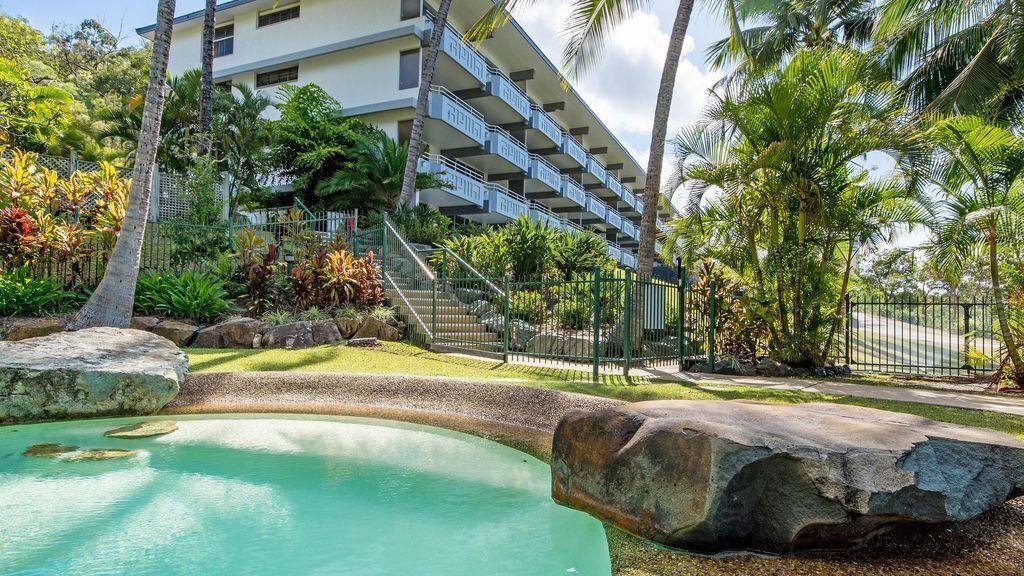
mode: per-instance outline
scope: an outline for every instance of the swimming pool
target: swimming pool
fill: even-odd
[[[264,416],[178,417],[178,430],[166,436],[140,440],[104,439],[105,430],[147,419],[100,420],[0,427],[0,574],[349,574],[353,575],[542,574],[610,575],[607,542],[600,522],[583,513],[558,506],[550,500],[550,468],[540,460],[500,444],[453,431],[399,422],[361,418]],[[27,447],[46,443],[140,451],[130,458],[102,461],[74,460],[75,452],[52,459],[23,456]]]

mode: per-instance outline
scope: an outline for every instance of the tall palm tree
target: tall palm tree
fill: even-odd
[[[637,269],[640,274],[650,274],[653,269],[655,250],[657,212],[660,206],[662,168],[668,125],[678,68],[694,0],[679,0],[657,95],[651,137],[650,153],[647,168],[644,195],[644,210],[641,221]],[[651,7],[651,0],[573,0],[571,14],[565,30],[568,37],[563,56],[563,68],[570,79],[581,77],[598,59],[613,30],[637,12]],[[483,41],[496,29],[509,21],[509,12],[521,6],[534,4],[539,0],[496,0],[494,5],[466,35],[474,41]]]
[[[199,133],[198,153],[203,156],[210,153],[212,145],[213,121],[213,72],[216,7],[217,0],[206,0],[201,47],[201,71],[202,77],[201,86],[199,120]]]
[[[878,41],[886,47],[887,62],[900,78],[904,79],[912,103],[919,108],[989,116],[1019,114],[1024,101],[1024,69],[1019,65],[1024,57],[1022,34],[1024,28],[1024,14],[1019,3],[1013,0],[980,1],[976,0],[953,1],[943,0],[883,0],[876,30]]]
[[[995,310],[1004,344],[1016,382],[1024,382],[1024,365],[1016,332],[1011,324],[1001,273],[1002,251],[1019,240],[1014,236],[1024,227],[1024,140],[1007,130],[972,116],[955,116],[938,121],[928,134],[938,151],[932,178],[946,196],[946,209],[931,248],[938,266],[954,272],[961,271],[972,254],[983,255],[987,258]]]
[[[159,0],[150,72],[129,198],[122,227],[100,284],[83,307],[70,322],[69,329],[80,329],[99,326],[128,327],[131,321],[135,291],[147,218],[165,96],[164,92],[176,0]]]
[[[871,42],[876,11],[873,0],[786,0],[767,2],[760,0],[724,0],[723,6],[730,31],[730,35],[710,45],[705,52],[706,61],[712,68],[722,70],[735,66],[730,78],[771,70],[802,48],[848,46],[865,47]]]
[[[399,203],[404,206],[410,205],[413,199],[416,188],[416,180],[418,161],[422,151],[422,142],[424,119],[426,115],[430,91],[433,81],[433,77],[444,31],[447,25],[452,0],[440,0],[437,12],[433,20],[433,27],[426,55],[424,59],[417,98],[416,108],[408,144],[409,150],[405,166]]]
[[[231,175],[228,197],[229,214],[233,214],[245,191],[251,195],[260,193],[263,188],[262,180],[270,171],[270,145],[272,138],[272,124],[263,115],[272,105],[271,98],[245,84],[232,86],[231,93],[223,92],[224,109],[221,124],[217,131],[218,153],[222,158],[225,171]]]

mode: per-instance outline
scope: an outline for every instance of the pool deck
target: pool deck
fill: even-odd
[[[269,372],[248,372],[244,373],[205,373],[189,375],[176,398],[162,410],[163,414],[226,413],[295,413],[378,417],[438,426],[475,434],[511,445],[548,461],[552,435],[561,417],[572,409],[594,410],[620,404],[621,401],[571,393],[520,386],[448,378],[327,373]]]

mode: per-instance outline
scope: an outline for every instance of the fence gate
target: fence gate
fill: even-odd
[[[1002,348],[997,336],[998,324],[994,317],[992,303],[985,301],[962,301],[955,298],[934,297],[920,300],[848,299],[845,356],[852,370],[899,374],[957,375],[968,376],[990,373],[998,367]]]

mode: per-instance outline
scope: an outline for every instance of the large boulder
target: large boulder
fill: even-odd
[[[13,320],[8,324],[5,336],[6,341],[17,341],[45,336],[64,331],[66,323],[65,319],[61,318],[32,318],[30,319],[19,319]]]
[[[152,332],[169,340],[177,346],[183,347],[189,345],[198,330],[198,326],[174,320],[164,320],[152,328]]]
[[[342,340],[341,335],[334,321],[321,321],[315,322],[301,321],[265,328],[261,338],[261,344],[263,348],[273,348],[296,349],[306,348],[333,343]]]
[[[387,323],[372,317],[367,317],[352,337],[354,339],[375,338],[381,341],[397,341],[401,338],[401,334],[398,330]]]
[[[512,319],[509,324],[509,342],[511,349],[519,351],[527,351],[529,342],[540,332],[539,328],[525,321],[517,319]]]
[[[258,320],[250,318],[239,318],[217,324],[198,331],[192,345],[201,348],[223,348],[244,349],[253,348],[256,340],[263,328],[263,323]]]
[[[746,401],[655,401],[624,405],[600,411],[576,411],[565,416],[556,429],[552,455],[553,499],[586,512],[663,545],[703,552],[743,550],[776,553],[807,549],[847,548],[901,523],[924,524],[968,520],[1024,492],[1024,444],[1007,434],[942,423],[915,416],[859,407],[828,404],[772,405]]]
[[[66,332],[14,342],[0,342],[0,424],[30,421],[116,415],[143,415],[158,411],[178,393],[188,368],[187,358],[179,349],[165,338],[144,331],[107,328],[95,328],[74,332]]]
[[[339,318],[335,320],[336,325],[339,330],[341,337],[346,340],[351,338],[358,330],[361,324],[361,320],[358,318]]]

